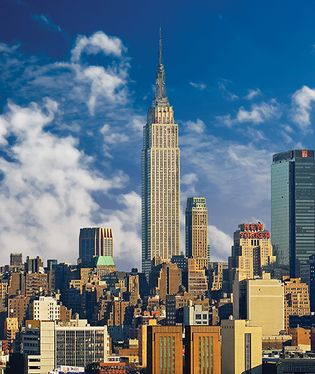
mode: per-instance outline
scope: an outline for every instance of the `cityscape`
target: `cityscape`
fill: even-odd
[[[147,116],[131,113],[128,88],[124,87],[131,58],[123,57],[127,50],[119,38],[99,31],[77,36],[69,55],[69,60],[39,63],[39,56],[25,57],[17,43],[0,42],[1,83],[4,108],[0,114],[0,242],[1,246],[0,281],[0,373],[57,374],[68,373],[242,374],[315,373],[315,149],[313,133],[310,129],[315,91],[306,85],[292,95],[292,107],[286,122],[300,121],[300,128],[309,143],[294,139],[294,130],[280,118],[284,105],[273,98],[260,104],[251,104],[251,112],[241,105],[235,117],[230,114],[215,117],[227,129],[244,123],[258,124],[272,119],[281,121],[282,137],[274,151],[258,148],[246,160],[229,150],[242,169],[253,163],[252,173],[238,175],[229,159],[211,157],[216,151],[206,134],[204,121],[177,121],[176,92],[172,78],[172,48],[169,34],[161,22],[154,30],[154,67],[153,86],[141,100],[147,104]],[[31,13],[31,21],[65,38],[70,31],[51,20],[52,10],[46,9],[50,17],[40,13],[35,2],[18,1],[13,6],[6,0],[4,9],[8,15],[14,10]],[[227,78],[219,81],[219,90],[229,103],[239,100]],[[243,154],[267,139],[256,129],[249,133],[251,141],[246,148],[238,144]],[[217,196],[192,166],[201,174],[208,173],[223,186]],[[98,132],[87,124],[82,139],[73,135],[82,131],[81,116],[103,123]],[[138,169],[129,178],[123,168],[111,173],[111,160]],[[187,86],[200,92],[211,90],[206,83],[190,81]],[[248,91],[242,100],[246,102],[264,95],[259,88]],[[113,126],[111,120],[121,125],[127,118],[131,122],[131,135]],[[202,153],[194,142],[207,137],[208,153]],[[29,85],[22,88],[14,78],[21,70]],[[49,94],[36,101],[36,87],[45,88]],[[270,183],[270,210],[266,209],[265,188]],[[118,59],[106,68],[102,67],[104,56]],[[102,159],[94,149],[98,141],[103,142]],[[130,187],[134,177],[138,177],[139,194]],[[219,7],[218,23],[223,22],[225,9]],[[106,105],[106,120],[97,107]],[[205,169],[203,165],[218,163],[214,169]],[[225,216],[226,228],[217,223]],[[14,101],[10,98],[14,90],[19,92]],[[219,172],[227,167],[226,180]],[[112,208],[118,200],[122,210]],[[141,143],[133,143],[136,136],[141,137]],[[112,148],[113,144],[118,146],[117,157]],[[262,200],[256,206],[251,202],[257,198]],[[87,57],[96,60],[92,63],[84,61]],[[93,166],[95,161],[104,174]]]

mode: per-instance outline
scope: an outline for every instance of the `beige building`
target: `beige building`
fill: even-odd
[[[310,315],[310,303],[308,287],[307,283],[301,282],[301,278],[284,278],[284,321],[285,329],[288,330],[289,326],[289,316],[292,315],[299,316]]]
[[[202,197],[191,197],[187,199],[185,228],[186,232],[186,256],[190,258],[195,258],[197,265],[199,269],[208,268],[208,211],[206,205],[206,198]]]
[[[226,262],[212,262],[211,265],[211,291],[218,291],[222,289],[223,287],[224,272],[228,267]]]
[[[262,276],[263,267],[275,262],[276,258],[273,254],[269,231],[265,230],[264,224],[257,222],[259,223],[245,224],[240,224],[238,230],[234,232],[234,243],[232,247],[232,254],[229,258],[229,268],[231,285],[235,278],[237,271],[239,275],[239,280],[247,279],[251,279],[257,276]]]
[[[55,298],[51,296],[40,296],[38,300],[34,300],[31,305],[31,310],[32,318],[33,320],[48,321],[52,321],[59,320],[60,318],[60,306]]]
[[[248,279],[240,281],[235,279],[233,287],[233,315],[234,319],[242,319],[249,320],[250,324],[254,326],[261,326],[263,336],[279,335],[279,332],[284,329],[284,309],[283,305],[284,299],[284,288],[280,280],[270,278],[270,274],[264,273],[262,279]]]
[[[197,260],[194,258],[189,258],[188,260],[187,279],[187,289],[188,293],[194,297],[200,297],[205,295],[205,294],[208,290],[208,280],[206,274],[205,269],[200,269],[198,265]]]
[[[178,125],[174,123],[174,116],[173,109],[166,96],[164,66],[162,62],[162,43],[160,38],[160,45],[159,62],[157,72],[155,96],[152,107],[148,110],[147,122],[143,130],[142,173],[142,270],[148,275],[151,268],[151,260],[159,256],[163,261],[180,254],[180,151],[178,145]]]
[[[241,374],[249,372],[260,374],[262,373],[262,328],[251,326],[247,320],[232,320],[223,320],[221,324],[222,348],[222,373],[227,374]]]

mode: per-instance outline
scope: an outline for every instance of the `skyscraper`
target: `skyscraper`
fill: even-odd
[[[79,262],[84,266],[91,266],[93,262],[93,258],[97,256],[109,256],[113,257],[113,236],[111,228],[97,227],[93,228],[80,228],[79,245]]]
[[[178,125],[174,123],[174,113],[166,95],[164,66],[162,62],[162,40],[160,35],[159,61],[157,71],[155,94],[152,106],[148,111],[147,123],[144,127],[143,134],[142,167],[142,269],[147,275],[151,268],[151,259],[158,258],[165,260],[170,259],[174,255],[180,254],[180,153],[178,145]]]
[[[315,253],[315,168],[314,151],[310,150],[291,150],[291,151],[280,153],[274,155],[271,171],[271,205],[272,215],[271,238],[279,264],[290,267],[290,277],[301,277],[303,281],[309,282],[309,266],[308,261],[310,256]]]
[[[200,269],[208,268],[208,211],[206,205],[206,198],[202,197],[191,197],[187,199],[185,228],[186,232],[186,256],[195,258],[198,265]]]

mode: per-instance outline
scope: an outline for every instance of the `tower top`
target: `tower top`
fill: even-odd
[[[159,37],[159,54],[156,80],[155,95],[154,104],[157,105],[169,105],[169,103],[166,95],[165,76],[165,71],[164,66],[162,62],[162,30],[160,26]]]

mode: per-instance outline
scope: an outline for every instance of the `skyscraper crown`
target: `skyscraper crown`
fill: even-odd
[[[165,75],[165,71],[164,66],[162,62],[162,31],[160,27],[159,49],[159,58],[157,72],[156,83],[155,92],[154,105],[169,105],[169,103],[166,94]]]

